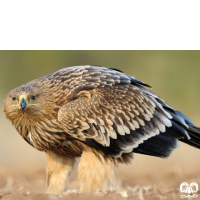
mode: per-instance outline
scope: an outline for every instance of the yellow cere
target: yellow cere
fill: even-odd
[[[12,105],[15,107],[19,107],[20,103],[22,98],[24,98],[27,104],[27,108],[31,106],[35,106],[37,104],[30,104],[28,103],[28,99],[26,95],[20,95],[19,100],[19,104],[16,105]]]
[[[26,95],[20,95],[19,100],[20,103],[21,101],[21,99],[24,98],[25,99],[27,104],[28,104],[28,100]]]

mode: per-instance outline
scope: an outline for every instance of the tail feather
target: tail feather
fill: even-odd
[[[180,139],[180,141],[181,141],[192,146],[200,149],[200,128],[193,126],[195,125],[189,124],[189,128],[187,129],[188,135],[189,133],[190,138],[189,140],[185,138],[184,139]]]
[[[195,126],[191,120],[182,113],[180,111],[176,111],[176,112],[179,116],[183,118],[188,126],[189,127],[185,129],[190,137],[190,139],[184,138],[178,139],[181,141],[192,146],[200,149],[200,128]]]

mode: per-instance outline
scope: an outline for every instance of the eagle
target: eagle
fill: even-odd
[[[87,65],[85,66],[75,66],[62,69],[44,77],[34,80],[19,87],[9,92],[4,102],[3,108],[6,118],[10,120],[18,132],[26,142],[38,150],[46,152],[46,188],[48,193],[61,194],[65,191],[69,178],[76,162],[77,158],[81,157],[78,167],[78,177],[80,184],[80,193],[110,190],[114,189],[116,182],[116,177],[119,163],[126,164],[131,162],[134,153],[166,158],[178,147],[178,140],[197,148],[200,148],[200,129],[193,124],[192,121],[179,111],[176,111],[157,95],[149,90],[150,86],[116,69]]]

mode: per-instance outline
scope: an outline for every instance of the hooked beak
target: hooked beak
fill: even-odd
[[[25,98],[23,97],[22,97],[20,102],[19,105],[22,110],[22,111],[24,115],[24,111],[27,107],[27,103]]]

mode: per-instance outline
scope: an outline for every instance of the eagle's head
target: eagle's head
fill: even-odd
[[[9,92],[4,102],[3,109],[4,112],[6,116],[6,118],[10,119],[13,123],[22,121],[26,123],[29,121],[33,122],[34,121],[42,120],[43,116],[43,112],[45,111],[46,107],[45,95],[43,95],[43,92],[41,88],[35,85],[23,85]]]

